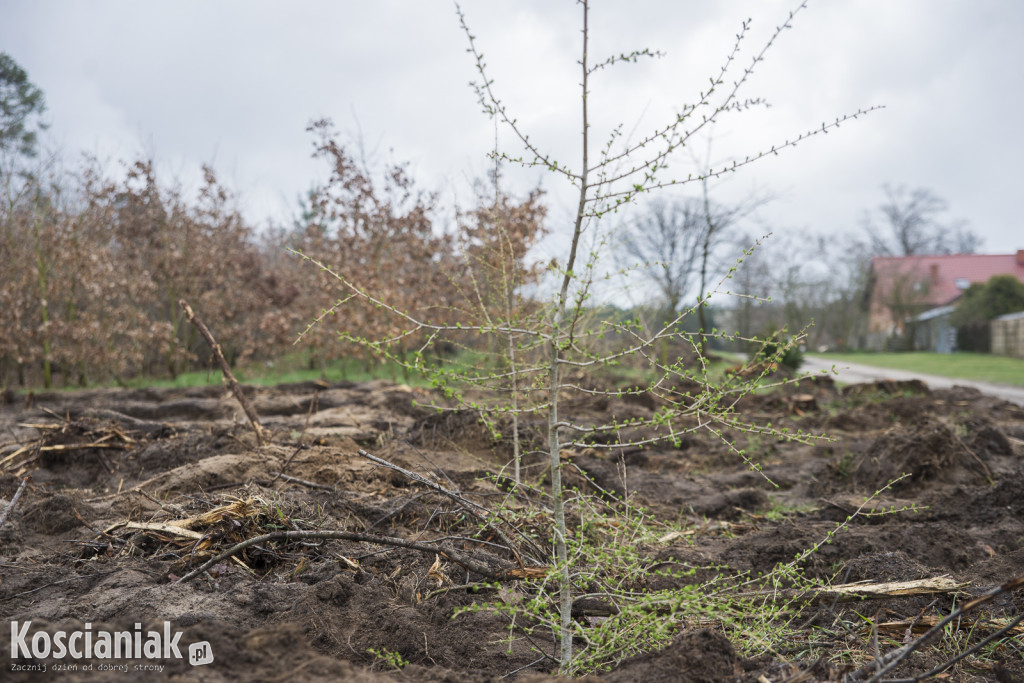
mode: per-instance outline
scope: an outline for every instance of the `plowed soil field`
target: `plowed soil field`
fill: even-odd
[[[486,509],[508,495],[509,439],[496,439],[470,411],[439,412],[420,407],[432,399],[425,391],[381,381],[368,383],[309,383],[245,389],[271,437],[260,445],[232,395],[221,387],[94,391],[8,396],[0,407],[0,511],[10,510],[0,532],[0,650],[5,656],[1,680],[229,680],[462,681],[547,680],[556,670],[551,634],[509,635],[509,618],[489,610],[459,611],[525,591],[511,572],[495,584],[452,558],[463,557],[499,571],[521,566],[496,536],[481,534],[474,504]],[[689,435],[678,444],[612,451],[585,449],[564,453],[568,484],[594,496],[623,497],[684,530],[648,547],[651,585],[670,580],[652,568],[668,561],[699,569],[696,574],[766,572],[822,540],[890,480],[908,474],[871,501],[861,512],[903,511],[857,516],[802,563],[807,576],[832,584],[947,578],[963,587],[926,595],[898,595],[857,601],[813,600],[799,606],[788,623],[806,640],[759,653],[710,619],[681,621],[669,647],[627,659],[593,677],[611,681],[727,681],[840,680],[875,655],[893,649],[960,604],[1024,572],[1024,408],[962,388],[932,391],[919,383],[880,383],[837,388],[826,378],[743,399],[738,408],[746,420],[829,434],[833,439],[805,445],[735,434],[766,476],[753,471],[713,436]],[[181,658],[10,656],[20,643],[53,642],[58,631],[163,631],[165,621],[180,637]],[[1024,611],[1024,591],[1008,591],[946,629],[942,639],[905,659],[887,677],[912,678],[973,645]],[[944,672],[945,680],[1024,680],[1024,648],[1018,627]],[[183,583],[177,580],[234,543],[263,534],[317,529],[352,531],[353,538],[267,540],[250,546]],[[580,419],[651,415],[658,406],[642,399],[571,400],[564,409]],[[354,538],[358,534],[444,545],[460,555],[449,556]],[[360,454],[361,449],[462,496],[462,503]],[[538,454],[526,456],[524,476],[543,490],[545,460]],[[215,659],[202,667],[189,662],[188,644],[205,643]],[[527,446],[539,437],[540,426],[527,422],[520,429]],[[543,520],[528,533],[543,547]],[[580,624],[602,621],[580,607]]]

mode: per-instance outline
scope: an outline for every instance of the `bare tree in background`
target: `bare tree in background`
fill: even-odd
[[[908,256],[934,254],[973,253],[980,246],[982,239],[968,227],[968,222],[962,219],[945,220],[944,216],[948,210],[948,203],[930,190],[923,188],[910,189],[904,185],[892,185],[887,183],[883,187],[887,200],[879,206],[875,214],[865,213],[863,224],[868,240],[866,245],[872,256]]]
[[[702,334],[700,338],[700,351],[702,355],[707,356],[707,334],[708,328],[705,310],[710,293],[708,289],[711,281],[718,276],[720,268],[711,261],[719,247],[731,238],[731,230],[760,207],[772,200],[771,196],[753,194],[745,201],[731,205],[717,204],[710,201],[709,179],[705,176],[701,182],[702,191],[701,200],[701,216],[702,220],[700,250],[699,287],[697,313]],[[710,159],[710,141],[709,143],[709,161]]]
[[[734,327],[741,337],[749,339],[755,335],[755,330],[765,329],[770,323],[765,307],[776,293],[776,279],[772,268],[773,262],[764,248],[757,248],[743,259],[742,267],[738,268],[732,279],[736,289],[730,293],[738,299],[734,311]],[[756,235],[744,233],[740,235],[736,241],[740,244],[754,244],[758,242]]]
[[[769,247],[774,280],[773,287],[779,315],[775,318],[774,327],[792,330],[806,330],[806,345],[812,349],[822,347],[843,348],[858,337],[867,321],[862,302],[866,275],[857,259],[849,257],[842,242],[829,237],[801,232],[776,242],[774,238]]]
[[[866,212],[863,223],[866,234],[775,236],[745,262],[733,279],[744,293],[757,292],[759,297],[744,298],[735,310],[737,328],[746,336],[762,334],[774,328],[802,329],[813,321],[814,327],[807,330],[806,344],[810,347],[861,347],[866,343],[870,306],[879,305],[889,308],[897,320],[919,314],[927,305],[927,284],[910,272],[896,272],[889,287],[873,305],[869,298],[876,275],[872,271],[872,256],[906,256],[973,252],[981,241],[962,221],[946,220],[947,203],[927,189],[910,190],[903,186],[885,185],[886,200],[874,213]]]
[[[733,241],[735,227],[772,198],[758,194],[736,204],[721,204],[711,200],[708,181],[703,179],[701,196],[668,202],[657,200],[651,203],[651,208],[628,229],[622,241],[625,256],[647,266],[639,274],[657,288],[661,298],[662,306],[659,324],[677,318],[686,295],[696,290],[697,314],[701,332],[700,351],[706,356],[708,323],[705,308],[710,283],[717,280],[723,269],[719,251],[722,246]]]
[[[706,239],[704,233],[706,224],[700,202],[694,199],[679,199],[672,202],[657,200],[651,202],[650,209],[629,227],[622,240],[623,256],[636,260],[645,267],[640,272],[641,276],[657,288],[662,304],[659,324],[675,318],[684,296],[693,286],[699,258]]]

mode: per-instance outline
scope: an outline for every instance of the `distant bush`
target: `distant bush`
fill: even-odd
[[[766,360],[777,363],[796,372],[804,364],[804,353],[792,338],[787,342],[782,341],[783,333],[778,332],[765,335],[766,340],[757,356]]]
[[[963,327],[971,324],[990,320],[1000,315],[1024,311],[1024,284],[1012,275],[996,275],[984,284],[971,284],[957,303],[951,318],[952,324],[957,327]]]
[[[1024,283],[1011,275],[996,275],[983,284],[975,283],[970,285],[958,301],[950,319],[951,324],[955,327],[957,336],[957,350],[986,353],[991,352],[991,338],[990,321],[998,316],[1024,310]]]

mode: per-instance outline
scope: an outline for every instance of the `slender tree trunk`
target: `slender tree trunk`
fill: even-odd
[[[710,256],[710,250],[717,227],[711,213],[707,180],[705,178],[702,183],[704,216],[706,224],[702,249],[700,279],[700,290],[698,294],[698,305],[697,310],[701,334],[700,339],[700,353],[702,357],[707,357],[707,323],[703,300],[706,292],[708,273],[708,264]]]
[[[517,487],[521,482],[521,446],[519,436],[519,383],[515,339],[513,332],[509,329],[507,336],[507,360],[510,374],[512,417],[512,427],[514,480]],[[515,286],[517,281],[513,279],[517,270],[514,251],[510,247],[509,254],[509,261],[511,266],[503,276],[505,315],[506,325],[511,328],[514,317],[513,312],[515,308]],[[496,168],[495,173],[495,184],[496,206],[498,199],[498,177]]]
[[[49,328],[50,316],[48,297],[48,269],[44,258],[41,230],[41,219],[38,214],[38,203],[39,199],[37,195],[33,221],[34,225],[38,293],[40,300],[40,311],[42,326],[42,366],[44,387],[48,389],[52,387],[51,345]]]
[[[177,304],[177,298],[172,290],[168,292],[171,302],[169,305],[169,315],[172,329],[165,356],[165,364],[172,380],[177,378],[180,370],[177,359],[175,357],[175,347],[178,341],[180,322],[180,314]]]
[[[707,337],[706,339],[707,325],[705,307],[702,300],[705,293],[706,283],[706,271],[707,249],[705,248],[704,256],[702,260],[702,264],[700,280],[700,292],[698,296],[698,303],[697,310],[701,336],[699,340],[700,350],[700,356],[707,358]]]
[[[550,389],[548,419],[548,429],[552,490],[552,498],[555,521],[555,551],[559,574],[560,640],[560,674],[570,675],[572,668],[572,587],[566,540],[567,535],[563,495],[561,483],[560,430],[558,411],[559,399],[562,333],[561,326],[565,318],[570,286],[574,278],[575,263],[585,214],[588,191],[588,137],[588,71],[587,52],[589,7],[587,0],[583,0],[583,45],[581,62],[582,72],[582,162],[579,180],[579,198],[569,255],[567,260],[552,322],[552,334],[550,344]]]
[[[554,540],[556,560],[558,569],[560,624],[560,672],[567,676],[571,670],[572,658],[572,631],[571,627],[572,589],[567,553],[565,513],[561,479],[562,471],[560,451],[558,405],[560,352],[557,334],[554,334],[551,342],[550,395],[548,417],[548,428],[552,497],[555,523]],[[554,329],[557,333],[560,313],[556,311],[556,321]]]
[[[512,427],[514,480],[517,487],[521,482],[521,448],[519,436],[518,399],[518,381],[514,337],[510,331],[508,337],[508,355],[510,367],[511,383]],[[512,316],[507,316],[510,325]]]

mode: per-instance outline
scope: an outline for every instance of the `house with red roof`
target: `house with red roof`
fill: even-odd
[[[1011,275],[1024,282],[1024,250],[1019,250],[1014,254],[987,255],[981,254],[963,254],[873,258],[871,265],[867,347],[878,350],[889,348],[910,349],[914,348],[950,352],[955,350],[955,331],[944,322],[952,311],[955,303],[971,284],[984,284],[995,275]]]

